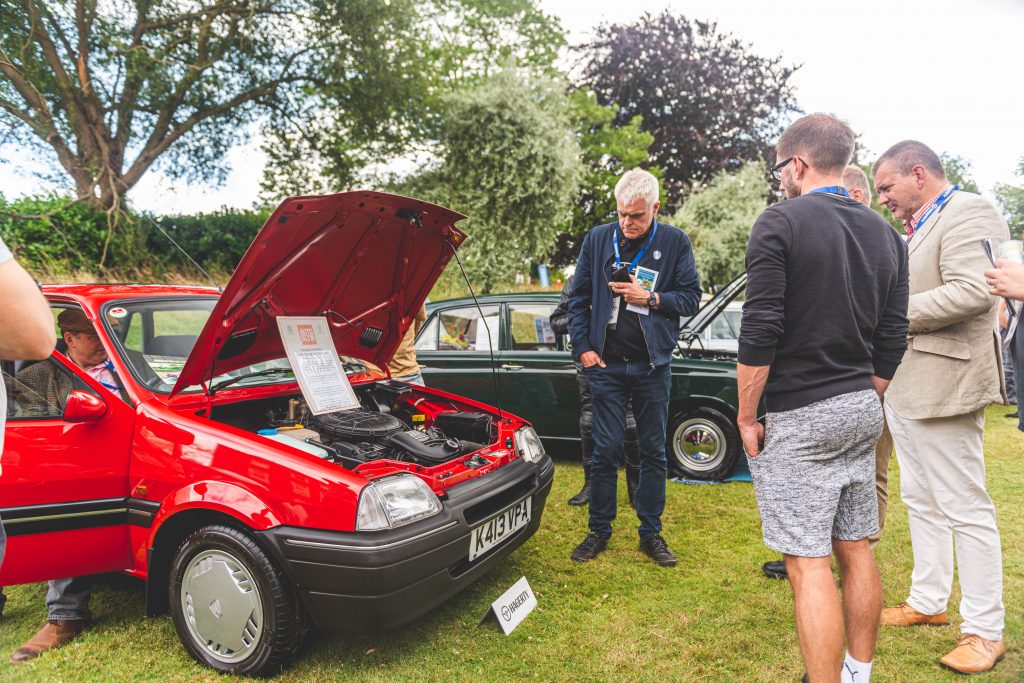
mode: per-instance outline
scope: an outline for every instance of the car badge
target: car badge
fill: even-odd
[[[661,256],[662,256],[661,252],[657,250],[653,252],[653,258],[656,260],[660,260]]]

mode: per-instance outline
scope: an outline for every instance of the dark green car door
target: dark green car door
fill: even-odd
[[[519,301],[511,300],[506,304],[506,335],[499,363],[499,372],[502,406],[509,411],[530,421],[541,437],[548,440],[559,439],[578,439],[579,409],[575,368],[569,352],[564,350],[564,339],[558,339],[551,330],[549,318],[557,303],[557,298],[548,301],[525,298]]]
[[[462,305],[434,310],[417,336],[416,353],[426,385],[476,400],[489,405],[496,405],[490,351],[492,344],[495,361],[500,357],[500,323],[501,305],[489,304],[479,307]]]

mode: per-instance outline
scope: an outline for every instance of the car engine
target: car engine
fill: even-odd
[[[411,399],[410,392],[396,389],[397,382],[380,382],[373,390],[359,392],[361,408],[313,416],[302,398],[290,398],[286,404],[276,403],[265,412],[257,433],[349,467],[374,460],[389,459],[430,467],[482,449],[494,439],[493,417],[484,413],[459,411],[453,407],[436,413],[426,414],[417,408],[419,402]]]

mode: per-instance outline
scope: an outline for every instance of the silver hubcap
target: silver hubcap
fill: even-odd
[[[211,656],[222,663],[237,663],[248,657],[259,642],[265,626],[259,590],[254,579],[244,565],[235,557],[223,550],[208,550],[195,555],[185,569],[180,596],[183,613],[191,636]]]
[[[684,421],[677,426],[672,438],[673,452],[680,465],[691,471],[703,472],[712,470],[719,466],[726,453],[726,438],[720,427],[705,418],[692,418]]]

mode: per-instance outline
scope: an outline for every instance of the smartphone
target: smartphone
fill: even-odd
[[[630,276],[630,266],[626,264],[619,268],[612,271],[610,282],[632,283]]]

